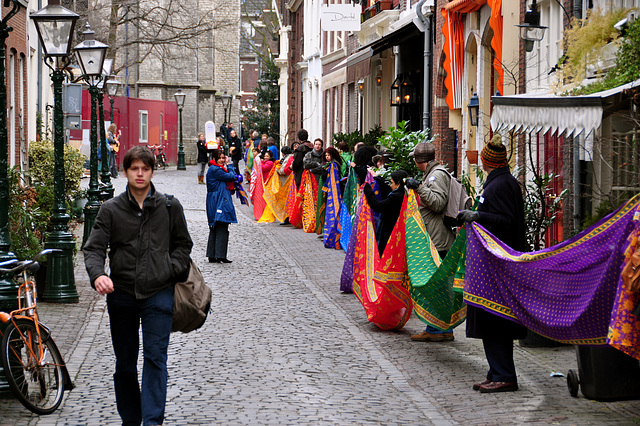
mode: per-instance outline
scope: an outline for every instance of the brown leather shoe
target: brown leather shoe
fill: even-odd
[[[480,393],[489,393],[504,392],[508,392],[517,391],[518,387],[517,382],[491,382],[485,385],[481,385],[479,389]]]
[[[444,333],[436,334],[430,333],[425,330],[425,331],[415,335],[411,335],[411,341],[432,342],[454,341],[454,337],[453,332]]]
[[[491,382],[491,380],[487,379],[483,381],[478,383],[474,383],[472,387],[474,391],[478,391],[479,390],[481,386],[490,384]]]

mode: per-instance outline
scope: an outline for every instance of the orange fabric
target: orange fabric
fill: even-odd
[[[453,12],[442,9],[442,14],[444,18],[443,30],[444,40],[443,48],[445,55],[445,60],[443,65],[446,71],[446,75],[444,83],[447,90],[446,101],[450,110],[462,108],[462,93],[463,71],[464,45],[464,29],[462,21],[462,14],[457,12]]]
[[[489,22],[490,26],[493,30],[494,34],[491,45],[495,53],[495,57],[493,62],[493,66],[495,70],[496,80],[496,89],[502,94],[504,94],[503,85],[504,87],[504,71],[502,65],[503,24],[503,20],[501,12],[501,8],[502,0],[488,0],[488,3],[491,9],[491,14]]]

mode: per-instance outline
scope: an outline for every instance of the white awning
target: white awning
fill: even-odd
[[[544,94],[528,94],[509,96],[492,96],[493,108],[490,122],[493,131],[512,131],[530,133],[545,133],[549,131],[567,136],[575,136],[582,133],[589,134],[593,131],[599,129],[603,118],[603,112],[607,106],[607,99],[640,85],[639,80],[605,91],[583,96],[560,96]]]

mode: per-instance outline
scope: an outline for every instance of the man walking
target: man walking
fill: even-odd
[[[450,176],[446,170],[435,158],[435,148],[432,143],[423,142],[416,145],[411,155],[418,168],[425,174],[421,182],[411,178],[405,185],[411,189],[416,189],[417,195],[420,199],[420,211],[428,234],[435,246],[441,258],[444,258],[455,239],[455,235],[452,229],[444,224],[442,218],[442,213],[447,207],[450,182]],[[449,341],[454,340],[453,330],[441,330],[428,324],[426,330],[419,334],[410,336],[413,341],[434,342]]]
[[[167,388],[167,351],[172,324],[174,283],[185,280],[188,275],[190,254],[193,243],[189,235],[182,207],[176,198],[169,199],[157,191],[151,181],[154,174],[154,156],[148,148],[138,146],[129,150],[124,156],[123,167],[128,183],[125,192],[105,202],[100,209],[90,236],[84,248],[85,264],[92,285],[100,295],[106,295],[112,340],[116,361],[114,380],[117,409],[124,425],[159,425],[163,423]],[[139,329],[142,322],[143,358],[142,390],[138,382],[137,362],[139,347]],[[105,259],[109,253],[110,275],[105,272]]]

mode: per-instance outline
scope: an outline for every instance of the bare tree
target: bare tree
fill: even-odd
[[[227,27],[232,28],[238,25],[238,19],[230,19],[225,12],[225,1],[211,1],[209,8],[204,2],[172,0],[112,0],[98,2],[89,5],[85,12],[79,12],[84,21],[89,22],[96,33],[96,39],[102,40],[110,46],[106,56],[115,59],[115,73],[128,66],[141,63],[150,56],[161,60],[163,67],[180,67],[180,62],[173,60],[191,54],[196,55],[199,49],[215,49],[224,53],[227,49],[224,45],[214,45],[214,30],[223,30]],[[79,32],[84,31],[80,25]],[[236,53],[229,49],[229,53]]]

